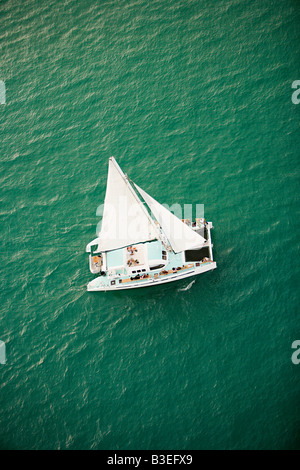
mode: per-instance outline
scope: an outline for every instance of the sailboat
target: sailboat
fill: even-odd
[[[115,159],[111,156],[109,163],[107,184],[100,235],[86,246],[86,251],[89,255],[89,269],[96,277],[87,284],[87,291],[112,291],[154,286],[188,278],[215,269],[217,265],[213,258],[211,235],[212,223],[207,221],[203,218],[197,218],[194,222],[187,219],[181,220],[137,185],[122,171]]]

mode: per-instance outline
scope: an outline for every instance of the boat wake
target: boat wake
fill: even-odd
[[[186,287],[178,289],[178,291],[186,291],[190,289],[195,282],[195,280],[193,280],[193,281],[189,283]]]

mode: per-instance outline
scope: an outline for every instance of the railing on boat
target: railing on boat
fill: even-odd
[[[212,260],[208,259],[207,260],[190,264],[184,266],[173,270],[173,269],[166,271],[162,271],[159,273],[154,274],[154,279],[157,279],[162,276],[166,276],[170,274],[174,274],[180,272],[185,271],[194,267],[194,266],[198,267],[204,264],[212,262]],[[121,279],[120,278],[119,283],[127,283],[141,281],[146,280],[153,279],[151,275],[149,273],[148,275],[144,275],[138,278],[133,278]]]

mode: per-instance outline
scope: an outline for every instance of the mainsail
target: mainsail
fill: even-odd
[[[192,249],[201,248],[205,242],[205,239],[189,227],[167,209],[159,203],[138,186],[135,183],[135,186],[151,210],[153,214],[169,241],[174,252],[177,253]]]
[[[104,252],[117,249],[137,243],[153,240],[159,238],[159,233],[153,220],[133,189],[122,171],[113,157],[109,158],[109,165],[107,185],[104,206],[101,230],[98,238],[91,243],[98,244],[97,252]],[[90,249],[90,243],[87,247],[88,252]]]

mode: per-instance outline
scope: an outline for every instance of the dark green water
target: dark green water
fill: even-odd
[[[299,183],[300,105],[292,104],[292,82],[300,78],[300,10],[298,1],[243,0],[151,0],[108,1],[74,0],[64,1],[0,0],[0,78],[6,85],[6,105],[0,105],[1,135],[1,198],[0,216],[1,258],[0,339],[6,343],[7,363],[0,366],[0,448],[61,449],[261,449],[300,448],[300,366],[292,364],[292,342],[299,339]],[[97,207],[104,199],[108,159],[112,154],[133,180],[162,203],[205,203],[205,216],[214,223],[213,240],[218,270],[199,277],[189,290],[181,290],[191,281],[124,293],[86,293],[85,286],[91,278],[84,246],[96,235]]]

